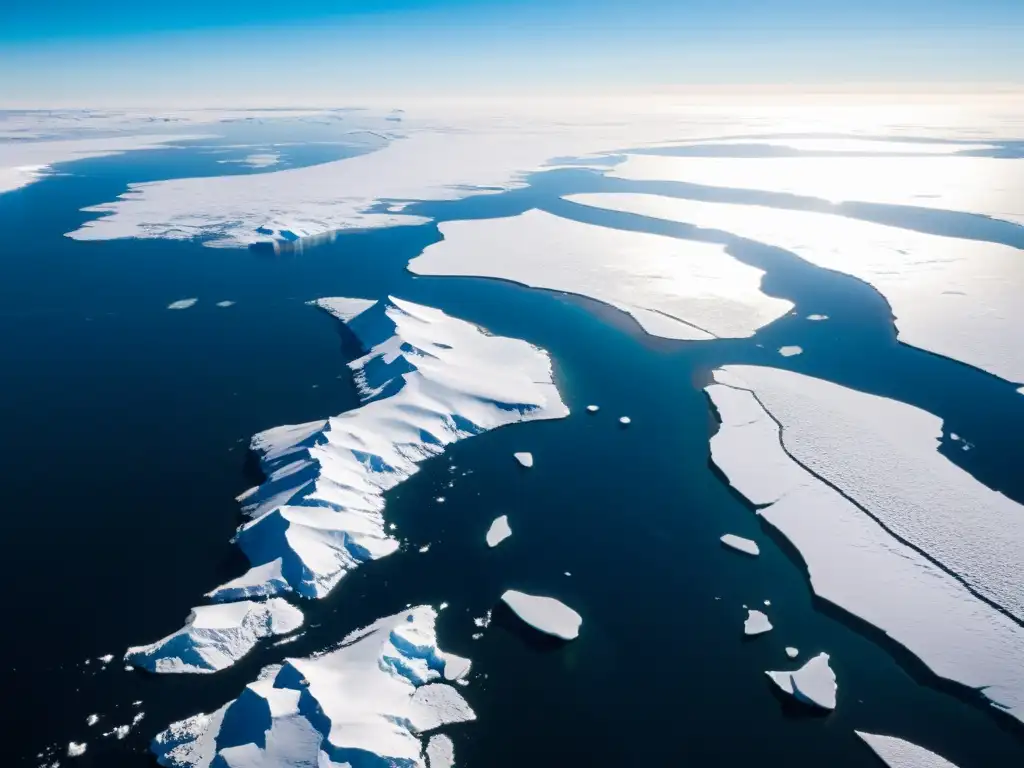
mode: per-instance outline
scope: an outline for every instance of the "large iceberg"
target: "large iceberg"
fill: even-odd
[[[1024,270],[1020,269],[1021,251],[1006,245],[930,234],[824,213],[698,201],[643,194],[587,194],[567,196],[567,200],[592,207],[630,213],[717,230],[790,251],[811,264],[858,278],[875,288],[890,303],[901,342],[980,368],[1012,382],[1024,382],[1024,348],[1017,329],[1024,327],[1024,304],[1018,300],[1024,293]]]
[[[667,338],[690,340],[748,337],[793,309],[789,301],[768,296],[760,290],[762,271],[743,264],[728,254],[722,245],[683,240],[642,232],[630,232],[575,221],[533,209],[514,217],[444,222],[438,225],[444,239],[431,245],[408,264],[412,272],[423,275],[456,275],[498,278],[533,287],[576,294],[599,300],[631,315],[648,334]]]
[[[1011,159],[947,155],[868,157],[771,157],[749,158],[705,157],[675,157],[632,155],[607,174],[616,178],[646,181],[674,181],[710,186],[759,190],[814,197],[833,202],[852,201],[943,209],[977,214],[1024,225],[1024,159]]]
[[[158,673],[214,672],[229,666],[250,651],[261,638],[290,633],[303,624],[303,614],[281,598],[273,598],[265,602],[244,601],[193,608],[182,629],[150,645],[129,648],[124,657],[126,663]]]
[[[419,462],[436,455],[457,440],[513,423],[565,417],[569,412],[553,383],[551,361],[545,352],[521,340],[489,335],[480,328],[434,309],[393,298],[385,303],[354,299],[324,299],[315,303],[346,323],[369,352],[350,364],[364,405],[354,410],[322,421],[271,429],[254,436],[251,446],[259,455],[267,480],[240,497],[248,519],[235,538],[253,565],[252,571],[212,591],[214,599],[235,599],[292,590],[304,597],[323,597],[348,572],[363,562],[393,553],[399,545],[386,529],[383,517],[384,493],[417,472]]]
[[[889,768],[957,768],[956,765],[922,747],[895,737],[879,735],[856,731],[856,733],[875,753]]]
[[[909,405],[868,395],[788,371],[752,366],[727,366],[714,372],[716,383],[706,388],[722,423],[711,443],[712,460],[738,492],[760,509],[758,513],[792,543],[805,561],[814,593],[884,631],[939,676],[981,692],[990,702],[1024,721],[1024,628],[1007,614],[1021,612],[1024,509],[982,485],[936,452],[942,421]]]
[[[341,766],[427,768],[423,735],[447,724],[476,719],[473,710],[455,688],[440,681],[448,664],[457,659],[463,667],[469,662],[439,650],[435,630],[436,611],[422,605],[382,619],[348,636],[337,649],[310,658],[286,659],[283,665],[270,666],[234,700],[211,714],[199,714],[173,724],[154,738],[151,747],[161,765],[194,768],[217,766],[273,768],[337,768]]]

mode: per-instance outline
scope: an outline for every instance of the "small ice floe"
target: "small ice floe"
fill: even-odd
[[[131,724],[133,727],[139,723],[143,720],[145,716],[145,712],[138,712],[133,718]]]
[[[871,734],[859,731],[854,731],[875,753],[889,768],[957,768],[956,765],[924,748],[910,742],[895,737]]]
[[[592,405],[594,404],[586,406],[586,410],[590,413],[596,413],[600,410],[598,405]]]
[[[778,351],[779,354],[785,357],[789,357],[802,354],[803,350],[800,346],[792,345],[780,347]]]
[[[752,556],[759,556],[759,547],[757,543],[752,540],[732,534],[726,534],[719,538],[722,544],[728,547]]]
[[[114,658],[114,654],[107,654],[97,658],[101,663],[106,664],[110,663]]]
[[[502,515],[493,521],[486,535],[486,542],[488,546],[493,548],[512,535],[512,532],[508,523],[508,519],[506,515]]]
[[[122,725],[116,727],[109,732],[102,734],[106,737],[114,737],[118,740],[122,740],[127,736],[130,731],[131,727],[130,725]]]
[[[500,599],[522,620],[539,631],[564,640],[571,640],[577,638],[583,618],[575,611],[556,599],[548,597],[531,595],[513,590],[507,590]]]
[[[807,320],[812,321],[824,321],[829,319],[829,315],[819,314],[811,314],[806,317]]]
[[[628,426],[631,422],[631,418],[627,416],[624,416],[619,418],[619,423],[624,426]]]
[[[445,503],[446,499],[444,496],[439,496],[435,498],[436,503]]]
[[[142,705],[142,700],[137,700],[133,702],[132,701],[132,706],[133,706],[137,707]]]
[[[86,719],[87,725],[92,726],[96,724],[99,720],[98,714],[90,714]]]
[[[216,303],[216,307],[225,308],[232,306],[237,302],[229,300],[224,300]]]
[[[198,302],[198,298],[188,298],[186,299],[178,300],[171,303],[167,306],[167,309],[174,310],[182,310],[190,308]]]
[[[418,552],[421,553],[425,553],[429,551],[431,547],[430,543],[427,544],[420,547],[419,546]]]
[[[748,610],[748,614],[744,624],[744,634],[747,636],[753,636],[765,633],[769,631],[773,628],[766,614],[757,610]]]
[[[492,611],[488,611],[483,617],[474,618],[474,622],[475,626],[482,628],[487,628],[490,624],[492,615]]]
[[[441,734],[430,736],[426,749],[427,762],[429,768],[452,768],[454,765],[454,744],[448,736]]]
[[[446,602],[442,602],[439,606],[438,611],[442,611],[448,608],[449,604]]]
[[[835,710],[837,687],[836,677],[829,664],[829,654],[821,653],[807,662],[797,671],[771,671],[765,672],[781,690],[793,696],[799,701],[828,710]]]
[[[86,743],[78,743],[73,741],[68,744],[67,751],[67,757],[77,757],[85,753],[87,747]]]
[[[517,452],[513,456],[519,464],[525,468],[531,468],[534,463],[533,455],[529,452]]]
[[[567,571],[565,571],[564,574],[567,577],[571,577],[571,572]]]
[[[786,655],[790,658],[795,658],[799,654],[799,650],[794,647],[786,647],[785,650]]]
[[[765,606],[771,606],[771,601],[766,599],[763,602]]]
[[[124,667],[124,671],[129,672],[130,672],[134,671],[135,667],[131,665],[125,665]]]
[[[471,635],[471,639],[476,640],[477,640],[483,637],[483,633],[474,633]]]

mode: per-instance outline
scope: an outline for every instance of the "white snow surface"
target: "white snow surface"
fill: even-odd
[[[723,544],[731,548],[752,556],[759,556],[759,547],[757,543],[752,540],[732,534],[726,534],[719,538]]]
[[[564,640],[572,640],[578,636],[583,617],[556,598],[532,595],[513,590],[507,590],[500,599],[523,621],[540,631]]]
[[[829,214],[746,205],[712,203],[641,194],[587,194],[567,196],[568,200],[593,207],[626,212],[718,230],[787,250],[819,267],[848,274],[871,285],[884,296],[892,308],[901,342],[977,367],[1014,383],[1024,382],[1024,346],[1016,330],[1024,326],[1024,305],[1018,299],[1024,292],[1024,270],[1020,269],[1022,251],[1006,245],[935,235]],[[826,319],[814,314],[808,319]]]
[[[260,456],[266,482],[239,497],[249,521],[242,525],[235,539],[253,564],[253,571],[211,592],[214,597],[232,599],[252,594],[269,595],[291,589],[305,597],[323,597],[345,574],[366,561],[392,554],[400,544],[384,527],[384,493],[418,471],[418,462],[439,454],[452,442],[512,423],[565,417],[569,413],[553,383],[551,362],[546,352],[520,340],[489,335],[483,330],[431,308],[393,298],[386,302],[329,298],[315,303],[347,323],[369,353],[350,363],[364,405],[325,421],[274,428],[255,435],[250,445]]]
[[[493,548],[512,535],[511,529],[509,525],[507,515],[503,515],[498,517],[493,521],[486,534],[486,542],[489,547]]]
[[[0,194],[26,186],[49,173],[53,165],[77,160],[109,156],[135,150],[166,148],[167,143],[210,138],[204,135],[154,135],[127,135],[105,138],[90,138],[47,141],[30,141],[0,142]]]
[[[748,614],[744,624],[744,635],[751,636],[762,634],[770,631],[773,627],[766,614],[757,610],[748,610]]]
[[[612,177],[633,180],[676,181],[709,186],[759,190],[813,197],[837,203],[851,201],[942,209],[978,214],[1024,225],[1024,159],[1013,159],[943,155],[912,157],[787,157],[751,158],[675,157],[632,155],[608,173]]]
[[[806,563],[814,593],[884,631],[939,676],[979,690],[996,705],[1024,721],[1024,627],[973,594],[982,592],[1009,612],[1020,612],[1021,531],[1024,509],[982,485],[937,453],[941,420],[916,408],[787,371],[750,366],[727,366],[714,372],[716,383],[706,388],[723,424],[711,441],[711,458],[735,489],[760,508],[759,514],[794,545]],[[819,479],[835,484],[841,494]]]
[[[450,656],[438,648],[435,631],[436,612],[428,606],[419,606],[379,620],[347,637],[337,649],[307,659],[287,658],[283,665],[269,667],[235,699],[211,715],[200,714],[174,724],[156,737],[151,745],[160,765],[208,768],[213,763],[266,768],[333,767],[356,761],[361,765],[402,765],[411,768],[426,768],[422,734],[447,724],[475,719],[473,711],[454,687],[439,682]]]
[[[801,701],[829,710],[835,709],[837,688],[836,677],[829,663],[830,658],[827,653],[819,653],[796,671],[771,671],[765,672],[780,689]]]
[[[193,608],[182,629],[150,645],[129,648],[124,658],[133,665],[158,673],[210,673],[226,668],[250,651],[261,638],[289,633],[302,625],[303,619],[301,611],[279,598],[273,598],[265,602],[242,601]]]
[[[905,740],[890,736],[872,734],[860,731],[854,731],[875,753],[889,768],[958,768],[955,764],[935,754],[924,748]]]
[[[438,734],[430,737],[426,750],[427,759],[429,768],[451,768],[455,765],[454,756],[454,745],[450,738],[443,734]]]
[[[789,301],[770,297],[760,291],[762,271],[738,262],[718,244],[682,240],[643,232],[630,232],[569,220],[535,209],[512,217],[444,222],[438,225],[444,239],[431,245],[408,264],[415,274],[489,277],[513,281],[527,286],[589,297],[630,314],[645,331],[654,336],[685,340],[705,340],[715,338],[744,338],[787,313],[793,306]]]
[[[1015,299],[1024,288],[1024,277],[1019,269],[1019,251],[1008,246],[936,236],[826,214],[672,199],[650,195],[571,195],[574,202],[636,213],[718,229],[792,251],[818,266],[850,274],[871,284],[888,299],[894,310],[901,341],[964,362],[1012,381],[1024,381],[1024,354],[1012,331],[1024,321],[1024,310]]]
[[[531,468],[534,463],[534,459],[532,453],[528,452],[517,452],[513,456],[520,465],[526,468]]]

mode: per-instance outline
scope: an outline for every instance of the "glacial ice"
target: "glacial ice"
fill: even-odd
[[[753,636],[765,633],[771,630],[773,627],[766,614],[757,610],[748,610],[748,614],[744,624],[744,634],[747,636]]]
[[[721,542],[726,546],[752,556],[759,556],[759,546],[752,540],[732,534],[726,534],[719,538]]]
[[[180,673],[213,672],[226,668],[250,651],[261,638],[289,633],[301,626],[303,619],[301,611],[279,598],[272,598],[265,602],[246,601],[194,607],[182,629],[150,645],[129,648],[124,657],[127,662],[155,673]]]
[[[198,298],[186,298],[188,299],[177,300],[170,303],[167,307],[167,309],[174,310],[182,310],[190,308],[198,302]]]
[[[833,202],[854,201],[887,205],[911,206],[967,212],[1024,225],[1024,160],[970,156],[874,157],[719,158],[699,157],[664,157],[633,155],[606,174],[615,178],[649,181],[668,180],[709,186],[760,190],[814,197]]]
[[[556,599],[548,597],[536,596],[513,590],[507,590],[500,598],[521,620],[540,631],[564,640],[571,640],[577,638],[583,618],[575,611]]]
[[[982,485],[936,452],[942,424],[938,419],[915,408],[786,371],[749,366],[727,366],[714,372],[716,383],[705,388],[723,424],[711,441],[711,458],[733,487],[761,510],[757,513],[789,540],[805,560],[814,593],[885,632],[940,677],[982,692],[994,704],[1024,721],[1024,628],[970,591],[984,592],[1010,612],[1019,608],[1020,543],[1014,544],[1024,518],[1019,506]],[[926,552],[927,556],[896,538],[890,530]],[[936,559],[958,573],[960,579],[935,564]],[[838,492],[821,481],[818,476],[836,485]]]
[[[210,715],[201,714],[173,724],[153,740],[152,749],[161,765],[208,768],[212,765],[288,767],[352,764],[366,767],[399,765],[411,768],[426,768],[422,734],[447,724],[475,719],[475,714],[456,689],[439,681],[452,657],[438,648],[435,630],[436,612],[428,606],[419,606],[380,620],[347,636],[337,649],[310,658],[285,660],[283,665],[269,667],[235,699]]]
[[[1024,347],[1016,330],[1024,326],[1024,305],[1018,299],[1024,292],[1024,270],[1020,270],[1020,250],[1006,245],[929,234],[830,214],[747,205],[704,202],[641,194],[585,194],[566,197],[572,202],[597,208],[621,211],[713,229],[790,251],[811,264],[858,278],[875,288],[891,305],[900,342],[974,366],[1011,382],[1024,383]]]
[[[791,302],[767,296],[760,290],[762,271],[736,261],[721,245],[681,240],[654,234],[624,231],[574,221],[534,209],[512,217],[444,222],[438,225],[444,239],[431,245],[408,264],[414,274],[488,277],[507,280],[532,287],[586,296],[630,314],[647,333],[666,338],[688,340],[747,337],[792,309]]]
[[[778,351],[779,354],[785,357],[789,357],[802,354],[803,350],[800,346],[792,345],[780,347]]]
[[[433,308],[393,298],[384,303],[355,299],[323,299],[314,303],[346,323],[369,352],[350,364],[363,403],[359,408],[322,421],[273,428],[256,435],[250,445],[259,455],[267,481],[239,496],[249,520],[239,530],[235,539],[254,567],[247,574],[214,590],[210,595],[221,600],[293,590],[303,597],[323,597],[345,574],[365,561],[390,555],[399,544],[386,530],[383,517],[384,493],[417,472],[419,462],[442,453],[448,444],[505,425],[534,420],[561,418],[569,414],[553,382],[550,358],[545,352],[521,340],[495,336]]]
[[[528,452],[519,452],[514,454],[514,457],[519,464],[525,468],[532,468],[534,461],[532,453]]]
[[[860,731],[855,732],[889,768],[958,768],[955,764],[915,744],[895,737],[872,734]]]
[[[811,659],[796,671],[771,671],[765,672],[780,689],[805,703],[829,710],[835,709],[837,688],[836,677],[829,664],[829,654],[821,653]]]
[[[486,536],[486,542],[489,547],[493,548],[512,535],[512,532],[506,515],[502,515],[494,520],[488,530]]]

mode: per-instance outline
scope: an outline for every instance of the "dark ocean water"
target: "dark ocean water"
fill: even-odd
[[[224,704],[266,664],[326,648],[353,629],[410,604],[449,602],[438,623],[443,648],[472,657],[475,671],[465,694],[480,719],[452,730],[460,766],[635,765],[879,765],[853,729],[897,735],[935,750],[964,768],[1024,764],[1024,729],[971,694],[943,684],[875,631],[812,598],[799,556],[777,542],[708,466],[708,438],[717,428],[701,389],[718,364],[759,363],[788,368],[924,407],[976,446],[966,453],[950,441],[943,452],[990,486],[1024,502],[1019,460],[1024,424],[1024,399],[1004,382],[965,366],[896,343],[889,306],[874,290],[852,278],[814,268],[790,254],[719,233],[570,205],[559,195],[587,191],[634,191],[812,207],[817,203],[755,193],[609,180],[582,169],[539,173],[525,190],[409,209],[441,220],[509,215],[534,207],[608,226],[726,242],[735,257],[766,270],[764,291],[796,302],[795,311],[747,340],[684,343],[648,338],[627,316],[593,302],[483,279],[413,277],[405,264],[439,236],[435,224],[345,235],[334,242],[281,253],[203,248],[197,243],[152,241],[75,242],[62,236],[90,217],[79,208],[112,199],[132,181],[248,170],[195,147],[76,162],[59,175],[0,197],[0,385],[7,621],[0,642],[0,688],[10,697],[1,726],[7,765],[39,765],[38,752],[84,739],[90,746],[75,766],[148,766],[147,740],[171,721]],[[336,320],[304,304],[323,295],[381,298],[389,294],[438,307],[497,333],[525,339],[551,352],[560,389],[573,414],[565,420],[513,426],[460,442],[389,494],[386,514],[407,544],[400,553],[360,568],[323,601],[303,604],[308,630],[295,644],[260,648],[230,669],[213,675],[156,677],[84,661],[176,631],[203,593],[246,568],[229,540],[240,518],[233,496],[258,481],[245,447],[252,432],[336,414],[357,405]],[[554,651],[500,618],[475,642],[473,624],[508,587],[553,594],[585,617],[581,639]],[[796,708],[775,695],[762,671],[795,666],[782,650],[829,651],[839,680],[839,708],[825,717]],[[1022,245],[1022,229],[961,215],[872,206],[845,209],[850,215]],[[775,631],[750,641],[742,637],[743,606],[767,600]],[[763,554],[751,560],[719,546],[726,531],[757,539]],[[490,521],[506,513],[515,534],[494,551],[482,543]],[[131,719],[136,699],[147,716],[123,742],[98,735]],[[511,459],[516,450],[533,451],[537,465],[527,473]],[[784,343],[802,346],[805,354],[784,359],[774,351]],[[198,296],[192,309],[169,312],[167,303]],[[297,164],[331,158],[297,149]],[[807,322],[810,312],[830,315],[826,323]]]

